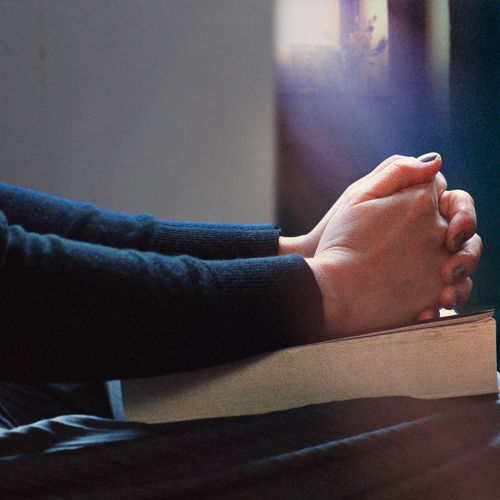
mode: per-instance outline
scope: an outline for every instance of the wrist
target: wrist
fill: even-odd
[[[305,260],[313,273],[322,298],[325,337],[330,338],[338,337],[344,334],[346,319],[346,311],[343,305],[345,301],[340,292],[342,288],[336,275],[337,266],[329,261],[318,258],[306,258]]]
[[[307,235],[301,235],[299,236],[291,237],[281,236],[279,237],[278,254],[279,255],[299,254],[305,258],[313,258],[315,249],[309,248]]]

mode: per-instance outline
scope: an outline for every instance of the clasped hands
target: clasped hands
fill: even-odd
[[[305,257],[314,274],[322,295],[326,336],[331,337],[344,336],[364,330],[437,317],[439,308],[453,308],[466,302],[472,289],[471,274],[479,261],[482,251],[482,240],[476,233],[476,217],[473,200],[468,193],[459,190],[447,191],[446,179],[439,171],[443,162],[438,154],[432,153],[418,159],[396,155],[388,158],[367,175],[349,186],[315,228],[305,235],[296,237],[280,237],[279,254],[298,253]]]

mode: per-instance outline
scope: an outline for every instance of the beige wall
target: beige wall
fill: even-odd
[[[273,6],[268,0],[49,0],[29,1],[0,0],[0,179],[95,203],[113,209],[137,212],[148,211],[167,218],[226,220],[249,222],[268,222],[274,217],[274,114],[272,52]]]

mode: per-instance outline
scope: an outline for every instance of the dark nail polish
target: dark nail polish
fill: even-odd
[[[420,161],[425,163],[434,161],[437,158],[438,154],[436,153],[428,153],[424,155],[423,155],[418,158]]]
[[[467,236],[465,232],[463,231],[456,236],[455,235],[454,241],[453,239],[455,251],[457,251],[461,249],[467,238]]]
[[[452,272],[453,278],[454,283],[458,283],[462,281],[465,278],[466,274],[466,270],[463,266],[459,266],[459,267],[454,268]]]

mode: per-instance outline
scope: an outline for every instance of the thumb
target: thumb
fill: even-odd
[[[434,179],[442,164],[441,156],[437,153],[429,153],[418,158],[413,158],[407,157],[396,160],[382,170],[370,180],[367,191],[372,198],[379,198],[391,195],[401,190],[414,185],[430,182]]]

